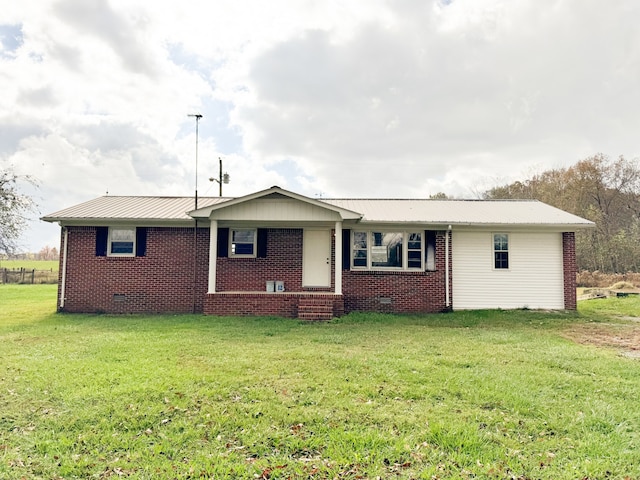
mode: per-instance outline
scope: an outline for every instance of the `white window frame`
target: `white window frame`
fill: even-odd
[[[235,228],[231,227],[229,230],[229,242],[228,253],[229,257],[240,258],[257,258],[257,237],[258,235],[257,228]],[[234,232],[238,232],[241,231],[249,231],[253,232],[252,254],[241,254],[235,253],[234,248],[234,243],[246,244],[247,245],[251,243],[247,242],[234,242]]]
[[[136,227],[109,227],[108,233],[107,252],[107,256],[116,257],[135,257],[136,251]],[[113,247],[113,243],[119,240],[113,238],[117,237],[116,231],[126,231],[132,233],[132,238],[131,243],[132,245],[131,252],[112,252]],[[129,241],[127,239],[127,244]]]
[[[351,252],[345,252],[342,254],[349,253],[351,260],[351,267],[357,269],[368,269],[370,256],[369,247],[370,242],[369,237],[369,232],[360,230],[356,231],[351,231]],[[366,263],[364,266],[360,265],[356,266],[355,264],[356,258],[360,259],[364,258],[360,256],[358,257],[354,254],[356,250],[365,252],[365,257]],[[363,249],[359,242],[356,249],[356,233],[360,234],[361,233],[365,233],[365,240],[364,238],[365,245]]]
[[[350,250],[349,254],[351,258],[350,267],[353,270],[366,271],[366,270],[375,271],[404,271],[413,272],[424,271],[425,267],[425,243],[426,237],[424,231],[420,230],[407,230],[386,228],[388,229],[352,230],[351,234]],[[396,267],[372,266],[373,233],[398,233],[402,234],[402,266]],[[367,266],[354,266],[355,255],[353,255],[355,242],[355,233],[366,233],[367,253]],[[409,234],[419,234],[421,239],[420,252],[420,267],[408,267],[408,250]],[[416,251],[416,249],[411,250]]]
[[[492,260],[492,264],[493,270],[502,271],[508,271],[511,266],[510,243],[510,235],[505,232],[494,232],[491,236]],[[506,267],[496,267],[496,253],[506,253],[507,257],[506,259],[507,265]],[[507,249],[496,249],[496,236],[506,236]]]

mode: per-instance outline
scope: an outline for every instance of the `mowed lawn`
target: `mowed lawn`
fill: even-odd
[[[412,316],[353,314],[326,324],[304,324],[296,320],[275,318],[220,318],[197,315],[128,316],[55,314],[56,285],[0,285],[0,479],[134,478],[139,479],[236,478],[259,479],[294,478],[366,478],[611,479],[640,478],[640,360],[625,356],[617,349],[576,343],[568,339],[565,331],[596,323],[602,327],[633,325],[632,312],[640,312],[640,299],[631,297],[592,303],[580,313],[507,312],[491,311]]]

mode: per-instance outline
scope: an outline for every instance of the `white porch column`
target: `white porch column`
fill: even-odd
[[[335,257],[334,273],[335,275],[334,279],[335,287],[335,294],[342,294],[342,272],[343,254],[342,247],[343,249],[342,234],[342,221],[337,221],[335,225],[334,247]]]
[[[212,219],[210,222],[210,234],[209,257],[209,265],[208,288],[208,293],[215,293],[216,289],[216,273],[217,251],[217,238],[218,234],[217,221]]]

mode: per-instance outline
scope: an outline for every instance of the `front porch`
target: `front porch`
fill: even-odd
[[[344,314],[344,300],[342,295],[328,292],[283,292],[279,293],[265,292],[236,292],[219,292],[206,294],[204,302],[204,314],[221,316],[225,315],[242,316],[275,316],[289,318],[297,318],[308,321],[326,321]]]

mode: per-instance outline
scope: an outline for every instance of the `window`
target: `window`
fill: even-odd
[[[146,256],[147,237],[147,227],[111,227],[101,226],[96,228],[96,247],[95,252],[96,256],[103,257],[109,256],[118,257],[142,257]]]
[[[371,264],[373,268],[382,267],[393,267],[400,268],[403,266],[402,257],[402,251],[403,237],[402,233],[396,232],[372,232]]]
[[[509,267],[508,237],[508,234],[499,233],[501,234],[494,234],[493,237],[494,261],[494,269],[508,269]]]
[[[117,228],[113,227],[109,229],[108,254],[110,256],[134,256],[135,254],[136,228]]]
[[[424,248],[423,233],[419,232],[377,231],[354,231],[352,238],[352,267],[358,269],[404,269],[419,270],[423,269]]]
[[[408,256],[408,269],[417,269],[421,268],[422,264],[422,233],[409,233],[408,240],[407,248]]]
[[[353,253],[353,261],[354,267],[367,267],[368,263],[367,262],[367,232],[354,232]]]
[[[231,247],[230,256],[252,257],[256,257],[256,239],[257,237],[255,229],[230,229],[230,241]]]

